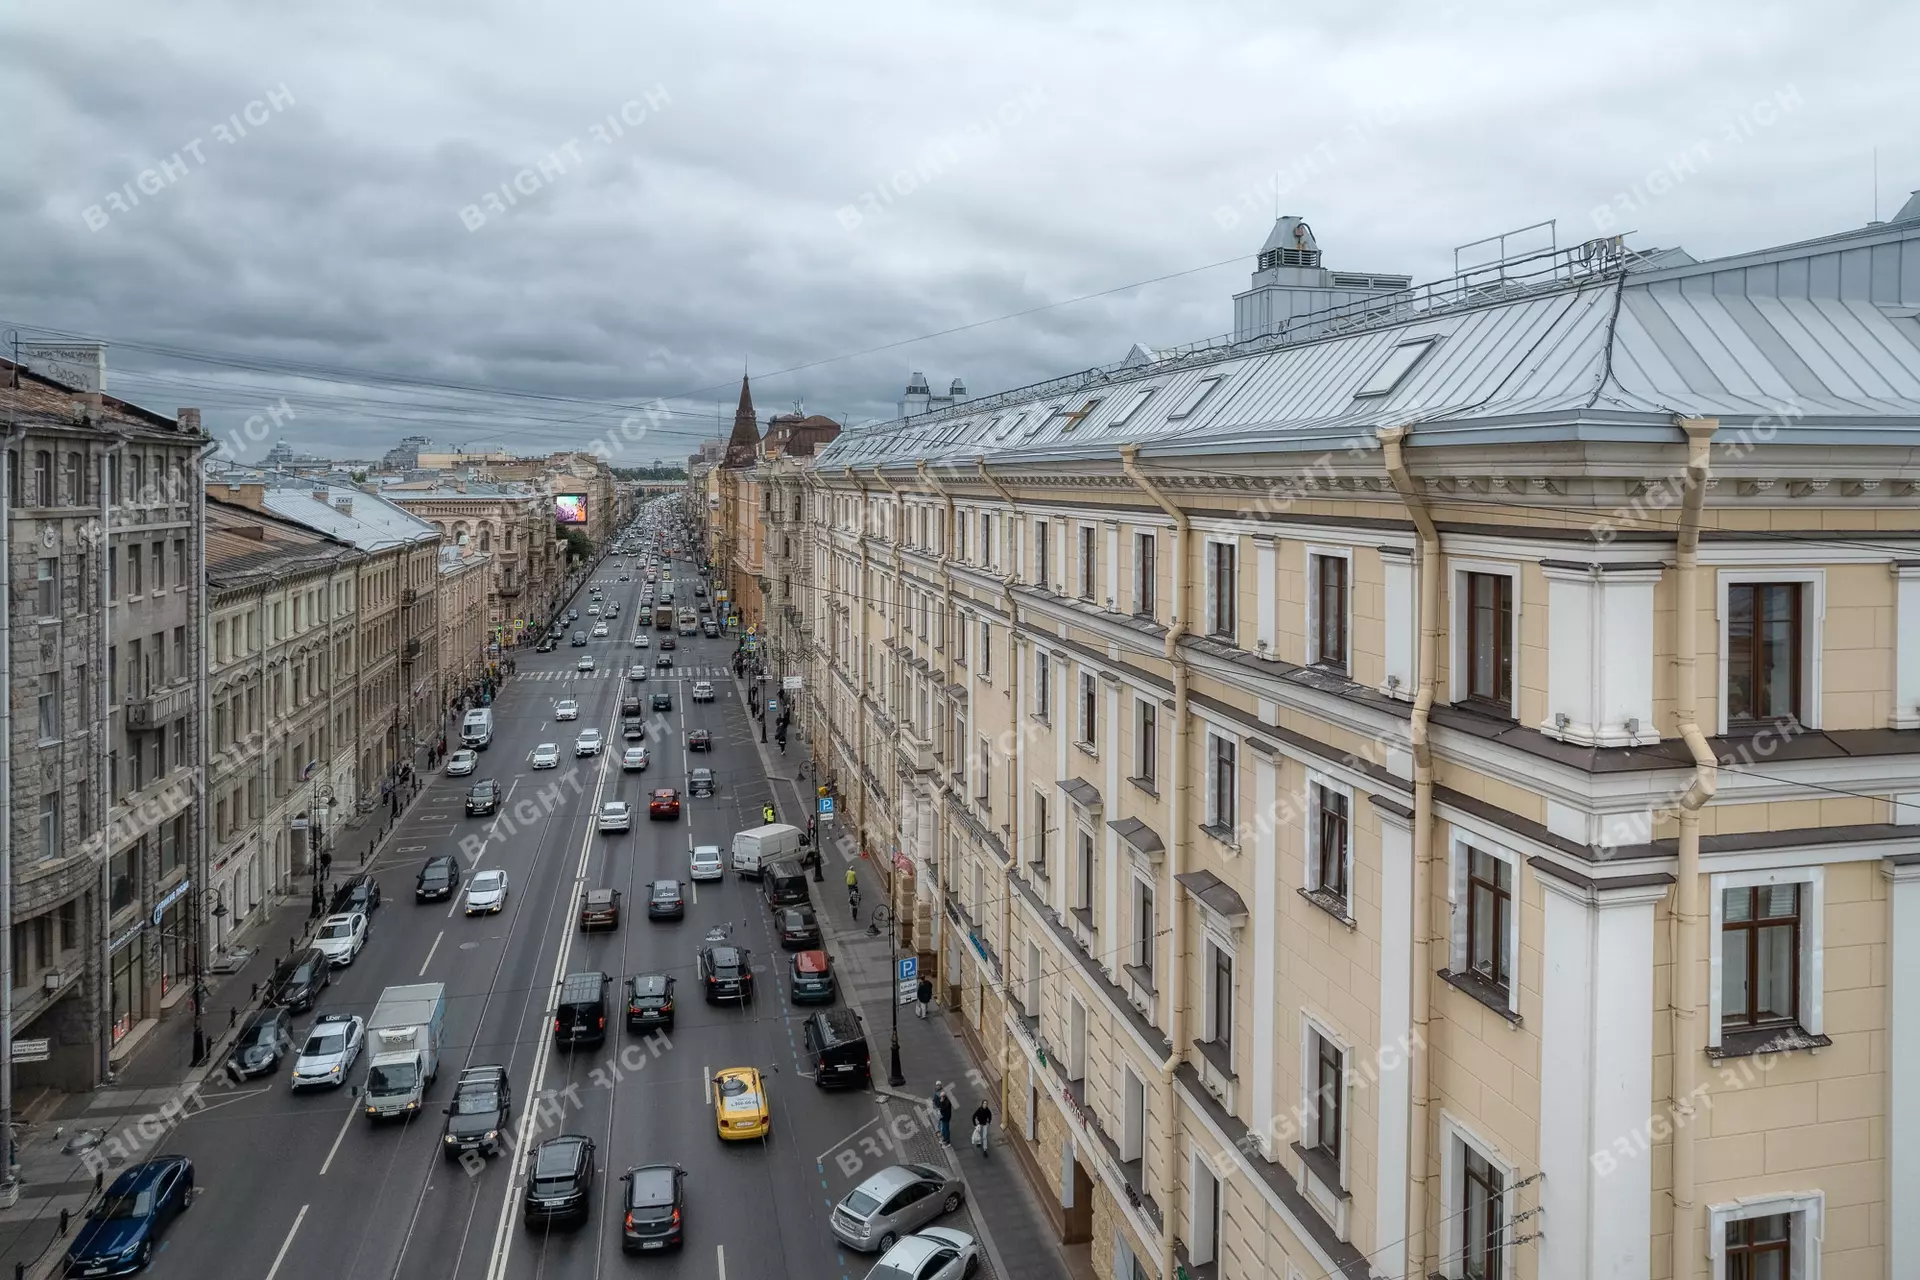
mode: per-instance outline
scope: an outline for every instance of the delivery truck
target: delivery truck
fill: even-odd
[[[369,1061],[364,1094],[365,1113],[371,1122],[412,1116],[423,1109],[426,1092],[438,1074],[445,1010],[445,984],[419,983],[386,988],[380,996],[366,1027]]]
[[[493,731],[493,714],[490,708],[475,708],[468,711],[463,719],[460,734],[463,745],[474,750],[485,750],[490,743]]]
[[[675,612],[672,603],[660,603],[655,605],[653,618],[655,629],[664,630],[672,630],[674,623]]]
[[[766,869],[782,859],[797,857],[802,843],[802,832],[792,825],[775,823],[736,833],[732,846],[732,867],[741,877],[759,880]]]

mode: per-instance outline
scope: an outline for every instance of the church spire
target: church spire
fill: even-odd
[[[736,468],[750,467],[755,464],[760,437],[755,418],[748,376],[743,374],[739,401],[723,465]]]

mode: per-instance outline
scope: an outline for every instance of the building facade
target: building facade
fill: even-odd
[[[8,420],[5,555],[11,589],[1,650],[11,707],[0,734],[7,818],[0,826],[0,853],[11,869],[10,958],[16,1083],[76,1090],[93,1086],[134,1047],[162,1009],[185,995],[194,945],[194,891],[204,880],[198,679],[204,670],[200,620],[205,599],[199,567],[205,526],[196,466],[210,444],[193,409],[166,418],[105,394],[105,349],[95,345],[59,367],[60,381],[5,363],[0,395]],[[26,1062],[20,1046],[43,1040],[45,1052]]]
[[[381,496],[435,527],[443,545],[463,556],[482,556],[488,567],[487,623],[496,641],[511,645],[537,637],[561,600],[566,571],[563,543],[556,543],[551,498],[529,487],[462,482],[456,487],[421,488],[394,486],[382,490]]]
[[[1904,1275],[1920,1246],[1920,1103],[1898,1088],[1920,1065],[1920,480],[1910,462],[1920,408],[1920,197],[1892,223],[1715,261],[1631,250],[1616,238],[1503,262],[1497,289],[1481,275],[1258,323],[1258,335],[1128,361],[841,436],[801,477],[811,538],[809,726],[816,767],[838,787],[838,827],[889,869],[902,932],[995,1072],[1000,1113],[1064,1240],[1088,1241],[1100,1277],[1497,1277],[1530,1280]]]
[[[479,682],[486,669],[491,633],[491,593],[493,575],[490,557],[473,551],[463,555],[461,549],[442,545],[440,563],[440,666],[448,699]]]

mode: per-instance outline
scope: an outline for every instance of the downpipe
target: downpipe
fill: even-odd
[[[1440,633],[1439,610],[1441,541],[1424,497],[1408,473],[1403,447],[1410,428],[1401,425],[1378,432],[1385,469],[1416,530],[1419,543],[1419,627],[1417,688],[1409,725],[1415,792],[1413,838],[1409,1063],[1408,1201],[1406,1227],[1406,1276],[1423,1277],[1429,1273],[1427,1198],[1431,1060],[1428,1049],[1431,1014],[1430,955],[1431,944],[1434,772],[1430,741],[1430,715],[1434,700]]]

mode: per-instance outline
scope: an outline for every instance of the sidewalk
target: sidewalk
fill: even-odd
[[[873,1055],[876,1092],[884,1096],[888,1131],[910,1135],[898,1142],[903,1158],[949,1168],[967,1181],[970,1224],[948,1223],[978,1236],[985,1256],[979,1276],[1007,1280],[1063,1280],[1076,1274],[1012,1148],[997,1140],[1007,1118],[998,1112],[998,1080],[969,1052],[960,1023],[939,1007],[921,1021],[910,1004],[897,1010],[904,1085],[897,1090],[886,1085],[895,988],[888,929],[869,936],[866,921],[852,923],[841,892],[847,864],[858,868],[866,911],[885,898],[876,869],[865,859],[844,856],[828,846],[825,851],[821,900],[814,905],[847,1004],[863,1017]],[[810,786],[803,791],[799,776],[807,752],[792,750],[784,757],[772,742],[759,747],[781,820],[803,826],[815,800]],[[925,1119],[936,1081],[951,1086],[953,1146],[944,1148]],[[969,1116],[985,1093],[995,1110],[990,1156],[984,1156],[968,1142]],[[748,683],[741,681],[735,689],[744,702]]]
[[[223,1064],[236,1028],[256,1006],[276,964],[313,931],[310,894],[300,892],[269,899],[261,916],[230,940],[229,953],[239,962],[230,973],[205,973],[207,992],[203,1024],[209,1044],[206,1064],[192,1066],[192,1005],[185,998],[166,1010],[106,1085],[85,1094],[45,1094],[39,1099],[21,1099],[20,1118],[26,1122],[16,1138],[21,1192],[17,1204],[0,1211],[0,1276],[12,1276],[21,1265],[27,1280],[39,1280],[57,1271],[73,1227],[62,1237],[58,1217],[66,1210],[76,1224],[94,1197],[96,1169],[108,1180],[122,1165],[166,1148],[166,1135],[184,1114],[219,1102],[196,1101],[199,1089]],[[389,809],[383,806],[343,826],[334,845],[341,851],[357,851],[383,844]],[[357,872],[361,864],[344,854],[337,854],[332,873],[338,880]]]

